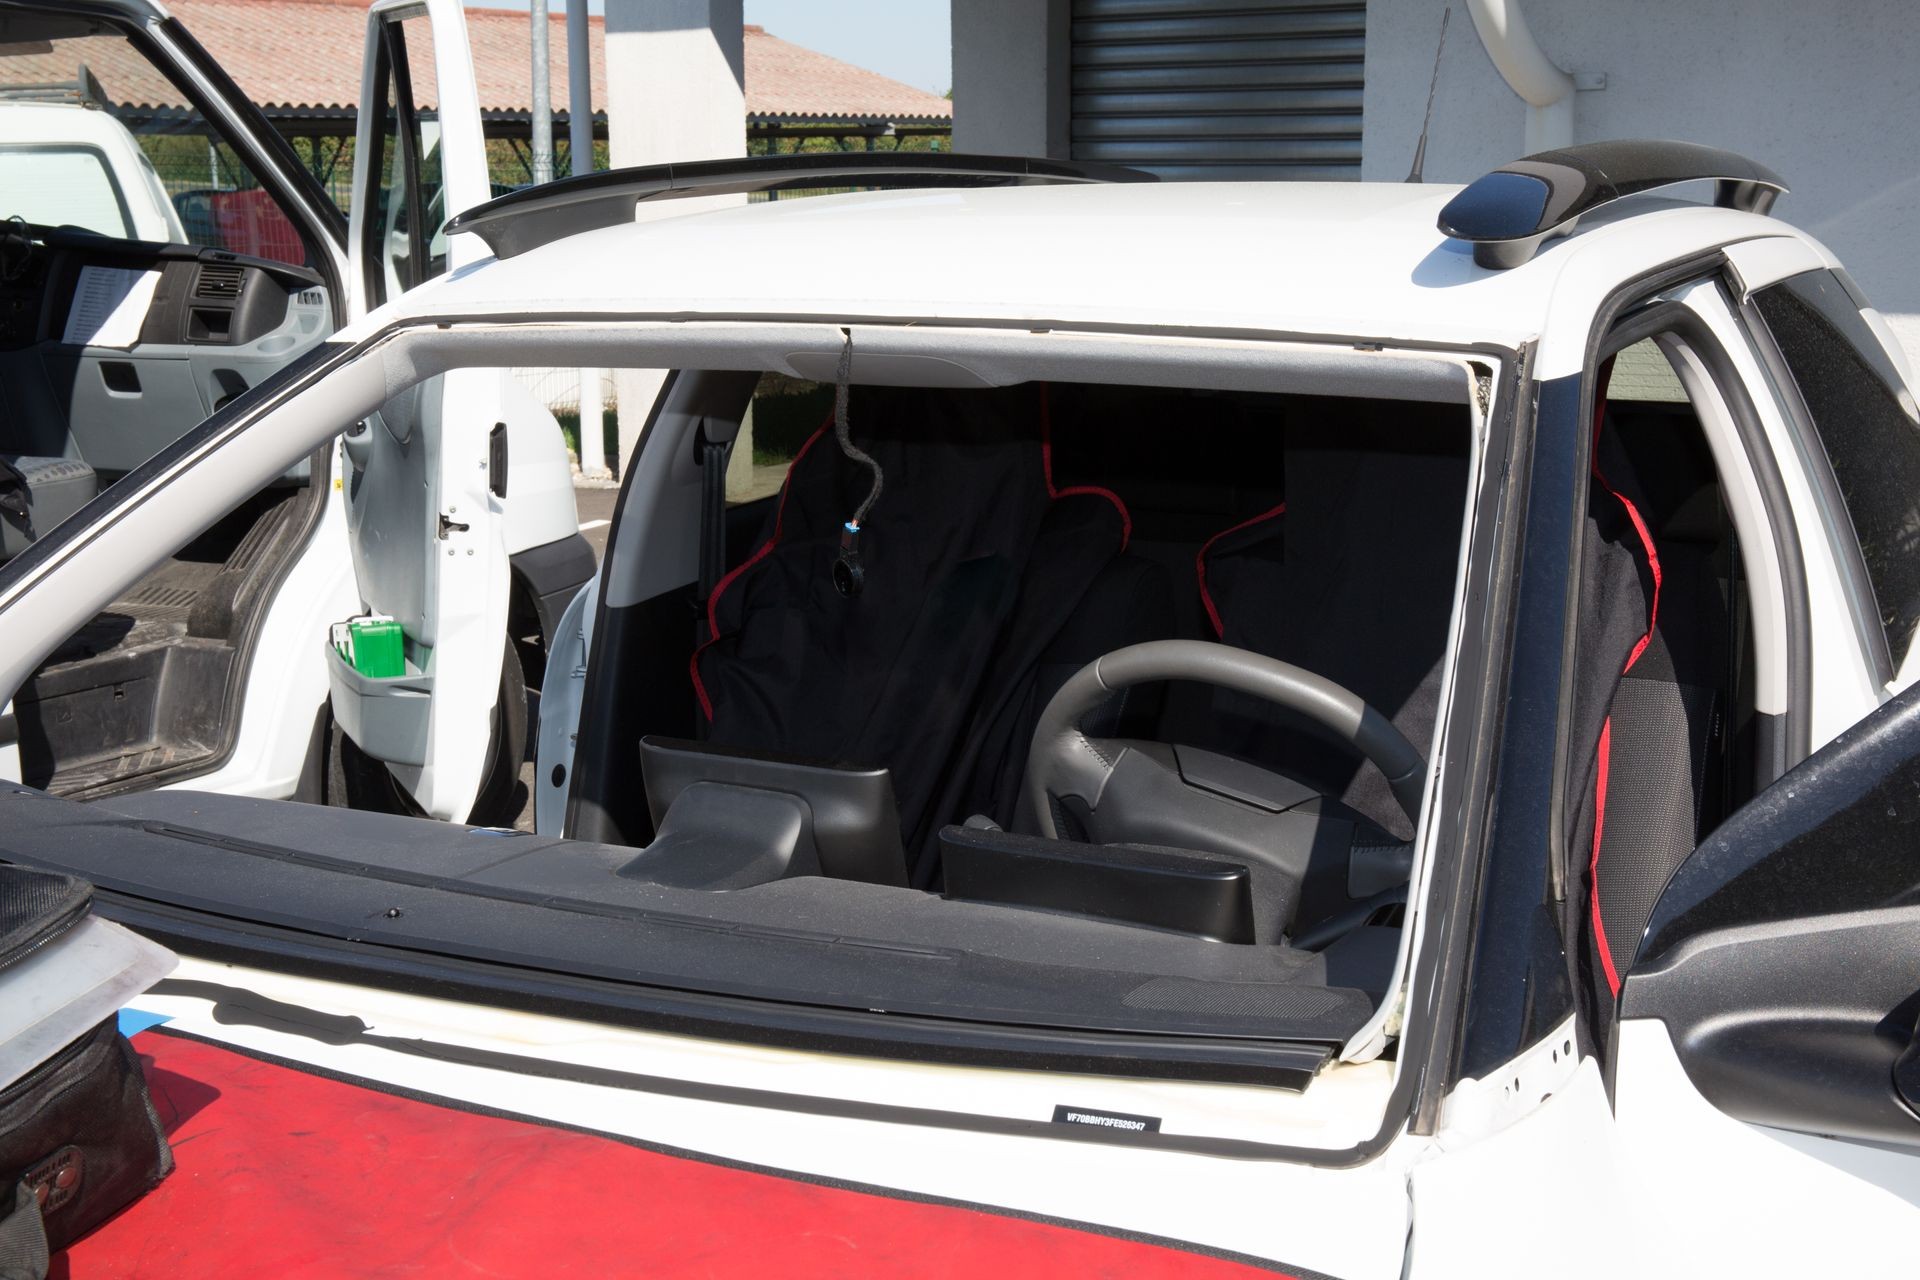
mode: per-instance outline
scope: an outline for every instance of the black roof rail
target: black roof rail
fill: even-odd
[[[828,187],[919,188],[1158,181],[1152,173],[1114,165],[1074,163],[1044,159],[931,152],[862,152],[854,153],[811,153],[679,163],[602,171],[525,188],[469,209],[447,224],[449,233],[471,232],[480,236],[500,259],[511,257],[567,236],[632,221],[638,202],[692,197]]]
[[[1527,263],[1546,240],[1571,233],[1580,218],[1621,199],[1670,185],[1705,180],[1717,182],[1715,204],[1765,215],[1778,195],[1788,190],[1783,180],[1768,168],[1732,152],[1687,142],[1652,140],[1619,140],[1584,144],[1536,154],[1500,167],[1469,184],[1441,210],[1437,227],[1449,237],[1473,243],[1474,262],[1485,268],[1506,269]]]

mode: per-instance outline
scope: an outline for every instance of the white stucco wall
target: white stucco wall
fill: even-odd
[[[1527,22],[1544,51],[1567,71],[1606,73],[1607,88],[1575,95],[1575,141],[1625,137],[1677,138],[1723,147],[1770,165],[1794,188],[1775,206],[1774,214],[1809,231],[1833,249],[1871,300],[1886,314],[1916,360],[1920,354],[1920,7],[1907,0],[1523,0]],[[1363,138],[1363,178],[1396,181],[1405,177],[1420,126],[1443,4],[1440,0],[1368,0]],[[1464,181],[1523,153],[1524,106],[1496,73],[1461,2],[1456,1],[1441,70],[1425,171],[1431,181]]]
[[[605,0],[606,67],[611,165],[616,168],[688,160],[745,156],[744,89],[743,0]],[[664,371],[614,370],[622,467],[633,455],[637,435],[663,381]],[[682,215],[715,203],[738,203],[732,196],[640,204],[636,215],[641,219]]]
[[[961,152],[1066,158],[1069,154],[1069,0],[954,0],[952,8],[952,46],[955,117],[954,147]]]

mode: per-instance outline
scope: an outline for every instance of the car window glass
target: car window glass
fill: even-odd
[[[1908,649],[1920,616],[1920,409],[1847,290],[1830,272],[1807,273],[1756,292],[1753,301],[1771,332],[1821,440],[1860,547],[1891,653],[1898,659]]]
[[[0,189],[8,192],[9,213],[35,225],[76,227],[124,239],[134,235],[126,198],[98,147],[0,143]]]
[[[833,387],[768,371],[761,375],[728,468],[727,499],[730,506],[758,500],[778,491],[791,462],[809,438],[829,422],[833,408]]]
[[[182,91],[128,39],[95,23],[28,14],[0,19],[0,218],[17,216],[36,225],[70,225],[117,237],[211,247],[296,264],[308,263],[308,251],[278,202]]]
[[[377,95],[382,110],[380,151],[374,167],[373,207],[364,234],[374,240],[367,255],[369,300],[378,303],[446,271],[446,213],[431,22],[424,13],[384,23]]]

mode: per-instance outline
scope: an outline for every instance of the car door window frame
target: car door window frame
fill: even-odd
[[[400,200],[406,217],[410,276],[424,269],[427,240],[421,196],[418,120],[412,93],[411,71],[401,19],[382,15],[379,19],[373,86],[375,107],[385,118],[390,111],[393,143],[401,179],[387,199]],[[386,274],[389,262],[388,219],[369,206],[361,223],[364,284],[370,308],[389,301]],[[353,193],[356,201],[374,199],[387,176],[384,156],[369,156],[366,171],[370,180],[369,189]],[[423,282],[423,278],[399,281],[401,293]],[[391,106],[381,100],[391,93]]]
[[[1756,710],[1756,727],[1768,727],[1756,743],[1749,794],[1756,796],[1809,754],[1812,643],[1805,562],[1790,497],[1760,417],[1756,396],[1768,392],[1742,376],[1733,356],[1690,296],[1694,288],[1706,284],[1731,317],[1737,310],[1724,271],[1712,275],[1669,288],[1603,326],[1582,377],[1585,421],[1592,421],[1600,366],[1605,359],[1639,341],[1664,338],[1692,358],[1707,385],[1687,388],[1689,403],[1710,443],[1713,427],[1708,417],[1718,409],[1738,439],[1748,475],[1730,476],[1717,451],[1714,459],[1717,482],[1725,489],[1749,482],[1756,490],[1776,559],[1771,567],[1751,549],[1757,530],[1735,526],[1743,570],[1750,582],[1772,568],[1783,617],[1769,620],[1752,608],[1747,627],[1756,647],[1766,630],[1778,627],[1784,633],[1785,707],[1776,719]],[[1584,900],[1584,851],[1577,849],[1569,818],[1577,801],[1572,780],[1573,654],[1580,640],[1577,627],[1569,627],[1568,680],[1559,709],[1562,740],[1555,767],[1555,860],[1566,895]],[[1631,964],[1633,944],[1622,940],[1624,950],[1616,958],[1624,974]],[[1582,446],[1583,468],[1587,466],[1593,442],[1589,433]],[[1617,1017],[1616,1009],[1586,1010],[1587,1016]],[[1570,948],[1586,946],[1584,932],[1566,940]],[[1581,565],[1576,551],[1573,590],[1577,592]],[[1716,397],[1718,406],[1703,403],[1702,393]],[[1686,383],[1686,375],[1676,360],[1676,371]],[[1584,517],[1586,502],[1584,491],[1579,504]],[[1607,1036],[1609,1062],[1614,1037]]]
[[[1492,667],[1507,713],[1494,712],[1485,747],[1493,756],[1486,782],[1492,801],[1473,834],[1476,868],[1463,879],[1451,910],[1437,902],[1432,910],[1464,922],[1446,953],[1436,1000],[1456,1031],[1437,1040],[1425,1076],[1417,1123],[1430,1124],[1442,1100],[1458,1081],[1496,1071],[1557,1027],[1576,1006],[1565,961],[1567,938],[1540,936],[1543,927],[1563,933],[1557,922],[1569,888],[1564,807],[1576,628],[1570,623],[1580,581],[1581,529],[1549,529],[1556,546],[1534,548],[1542,487],[1579,483],[1574,512],[1583,521],[1591,436],[1580,424],[1591,422],[1600,352],[1622,317],[1670,292],[1703,283],[1724,284],[1725,258],[1718,250],[1661,265],[1621,284],[1592,312],[1582,372],[1534,383],[1526,457],[1513,464],[1521,495],[1513,524],[1510,576],[1539,555],[1544,590],[1557,590],[1568,622],[1549,643],[1555,672],[1536,662],[1535,690],[1521,689],[1530,659],[1519,631],[1506,638],[1507,656]],[[1760,482],[1788,563],[1800,558],[1783,485],[1743,380],[1723,369],[1720,389]],[[1514,718],[1524,701],[1552,714],[1551,752],[1516,746]],[[1805,755],[1805,689],[1802,681],[1783,732],[1788,763]],[[1787,596],[1790,663],[1806,660],[1804,591],[1796,615],[1790,590]],[[1571,473],[1540,472],[1542,441],[1555,432],[1572,432],[1571,445],[1557,449]],[[1720,352],[1719,341],[1701,321],[1707,348]]]
[[[1782,415],[1797,456],[1812,487],[1824,537],[1833,552],[1857,637],[1876,684],[1883,688],[1895,681],[1899,666],[1881,622],[1877,596],[1862,553],[1850,511],[1846,505],[1823,440],[1775,336],[1753,300],[1760,287],[1739,295],[1736,313],[1771,385],[1769,389]],[[1828,268],[1819,267],[1771,281],[1760,288],[1773,288]],[[1848,282],[1840,273],[1830,271],[1846,289]],[[1858,301],[1857,293],[1849,288],[1848,293]]]

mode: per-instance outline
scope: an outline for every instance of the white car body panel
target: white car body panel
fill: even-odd
[[[354,341],[402,318],[447,314],[508,317],[553,310],[575,315],[807,316],[1036,325],[1110,324],[1338,336],[1422,344],[1519,346],[1546,331],[1553,314],[1581,314],[1580,337],[1544,342],[1534,373],[1545,379],[1576,371],[1585,357],[1585,320],[1624,277],[1743,238],[1782,235],[1782,223],[1756,215],[1680,202],[1641,202],[1630,216],[1604,210],[1517,270],[1487,271],[1432,224],[1457,187],[1301,183],[1171,185],[1020,187],[852,195],[753,204],[589,231],[434,281],[340,333]],[[872,243],[904,235],[936,238],[951,249],[905,274],[868,253]],[[1179,254],[1143,254],[1139,246],[1177,236],[1197,218],[1210,227],[1204,242],[1186,238]],[[778,246],[784,270],[768,273],[754,246]]]
[[[1633,1198],[1624,1205],[1631,1221],[1656,1230],[1660,1264],[1674,1275],[1897,1275],[1912,1271],[1912,1242],[1920,1233],[1920,1206],[1915,1197],[1920,1151],[1880,1149],[1887,1158],[1868,1178],[1808,1154],[1800,1142],[1729,1117],[1706,1101],[1687,1078],[1663,1023],[1635,1018],[1618,1024],[1613,1145]],[[1906,1197],[1889,1190],[1889,1184],[1906,1187]]]
[[[506,497],[500,499],[500,536],[507,553],[513,554],[577,535],[579,526],[570,455],[555,417],[511,371],[502,370],[498,379],[496,411],[507,427],[510,480]]]
[[[1827,526],[1819,497],[1809,482],[1793,435],[1777,403],[1770,397],[1755,393],[1755,405],[1785,483],[1802,552],[1812,646],[1810,670],[1812,674],[1810,744],[1816,750],[1879,705],[1882,694],[1871,674],[1844,590],[1833,546],[1821,532]],[[1752,389],[1769,385],[1744,332],[1716,301],[1693,305],[1725,349],[1741,381]]]
[[[1341,1145],[1373,1133],[1395,1068],[1385,1063],[1339,1067],[1301,1096],[1273,1090],[883,1062],[677,1037],[376,991],[184,958],[175,977],[235,987],[304,1008],[362,1018],[373,1033],[658,1077],[658,1091],[539,1078],[355,1044],[328,1046],[309,1037],[213,1018],[207,999],[150,993],[137,1006],[171,1016],[173,1029],[364,1079],[757,1166],[1053,1217],[1271,1259],[1350,1280],[1393,1280],[1402,1274],[1408,1217],[1407,1163],[1424,1144],[1404,1139],[1370,1162],[1337,1172],[1282,1160],[1236,1159],[808,1112],[817,1100],[847,1100],[864,1107],[928,1107],[1045,1122],[1059,1104],[1165,1117],[1167,1129],[1261,1141]],[[747,1105],[683,1094],[747,1089],[786,1096],[797,1106]]]

